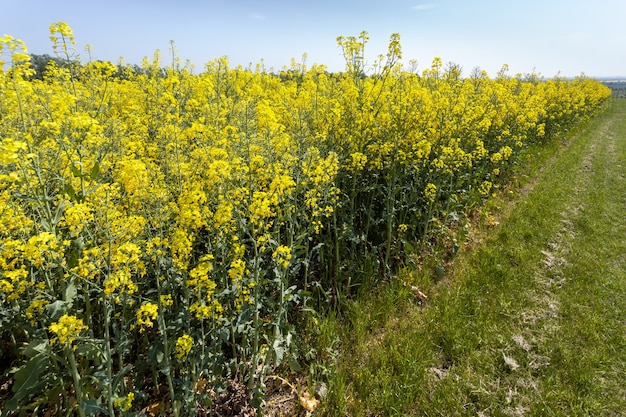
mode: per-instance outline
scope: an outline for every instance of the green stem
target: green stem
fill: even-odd
[[[150,370],[152,374],[153,384],[155,389],[158,390],[160,385],[160,383],[157,369],[156,368],[156,361],[150,361]],[[147,336],[146,332],[142,332],[141,335],[142,333],[143,342],[145,346],[150,346],[150,343]]]
[[[106,298],[103,305],[104,309],[105,325],[105,347],[107,366],[107,378],[109,382],[107,385],[107,399],[109,411],[109,416],[115,417],[115,414],[113,400],[113,390],[114,388],[112,384],[113,379],[112,376],[112,363],[113,361],[110,343],[111,338],[110,335],[110,319],[108,305]]]
[[[334,267],[334,271],[332,272],[335,277],[339,277],[340,269],[340,245],[341,243],[339,237],[339,231],[337,225],[337,220],[336,211],[333,210],[332,217],[333,224],[333,228],[332,232],[334,236]],[[350,288],[348,283],[348,288],[345,290],[349,293]],[[341,294],[336,294],[339,296]]]
[[[305,259],[304,266],[304,291],[308,293],[309,284],[308,280],[309,276],[310,254],[310,245],[308,242],[305,246],[305,250],[306,250],[304,258]],[[312,295],[308,295],[303,297],[303,309],[306,310],[308,301],[311,296]]]
[[[179,408],[178,403],[175,398],[175,394],[172,376],[172,369],[170,359],[170,350],[165,319],[163,313],[163,307],[160,302],[161,296],[160,278],[157,275],[156,284],[158,296],[158,322],[163,340],[164,354],[164,359],[166,370],[166,378],[171,399],[174,415],[175,417],[179,417]]]
[[[81,379],[80,375],[78,371],[74,353],[70,345],[66,345],[64,348],[66,356],[70,364],[70,368],[72,375],[78,406],[78,410],[80,417],[86,417],[86,415],[82,405],[83,400],[81,384]]]
[[[389,261],[392,243],[392,235],[393,227],[395,223],[396,201],[398,167],[395,162],[392,169],[393,173],[389,189],[389,195],[387,196],[386,231],[386,246],[384,262],[385,273],[390,273]],[[396,151],[397,149],[397,143],[396,145]]]
[[[78,99],[78,96],[76,87],[72,61],[68,51],[68,45],[64,35],[61,35],[61,39],[63,44],[63,50],[68,67],[70,75],[70,80],[72,88],[73,93],[75,98]],[[75,111],[78,112],[78,100],[76,100]]]
[[[13,88],[16,94],[17,101],[22,128],[25,132],[27,131],[26,126],[23,109],[23,106],[21,96],[15,80],[15,71],[14,71],[12,76],[12,80]]]
[[[107,375],[109,380],[108,395],[108,405],[111,416],[114,416],[113,400],[112,373],[112,365],[113,359],[110,344],[110,318],[107,300],[108,300],[108,296],[104,296],[103,304],[105,320],[105,331],[107,362]],[[111,274],[112,260],[112,239],[108,215],[108,211],[106,209],[109,205],[109,195],[107,190],[106,195],[106,203],[104,212],[105,216],[105,229],[107,245],[106,266],[106,279],[109,279]],[[123,369],[122,364],[122,354],[120,351],[119,355],[120,369]]]
[[[254,260],[254,280],[255,284],[254,291],[254,327],[253,354],[251,372],[248,383],[248,388],[252,390],[255,380],[255,375],[258,362],[258,352],[260,333],[260,328],[259,323],[260,319],[259,314],[259,302],[258,304],[260,287],[259,282],[259,256],[257,242],[254,240],[254,249],[255,253]]]
[[[159,316],[159,320],[163,337],[164,343],[164,349],[165,353],[164,358],[165,364],[167,371],[166,378],[171,399],[173,408],[174,416],[177,417],[179,416],[179,407],[178,402],[175,398],[175,394],[173,382],[171,374],[172,370],[170,359],[169,357],[170,353],[167,335],[165,325],[165,321],[161,314]]]

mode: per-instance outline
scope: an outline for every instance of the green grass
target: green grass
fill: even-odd
[[[626,101],[613,101],[608,109],[565,143],[548,145],[526,168],[525,191],[492,199],[488,207],[500,223],[490,229],[476,226],[469,242],[447,270],[444,279],[436,284],[429,269],[408,268],[386,286],[353,302],[342,320],[330,318],[320,324],[326,333],[340,337],[339,357],[329,379],[329,394],[318,413],[327,415],[380,416],[534,415],[539,416],[626,415],[626,255]],[[430,296],[422,305],[403,281],[417,286]]]

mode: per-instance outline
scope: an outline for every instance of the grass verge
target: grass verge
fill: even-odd
[[[626,272],[626,101],[613,101],[608,111],[595,119],[563,146],[555,144],[546,148],[526,166],[525,188],[511,197],[507,192],[490,202],[488,226],[478,228],[438,284],[428,269],[408,268],[386,286],[351,303],[346,317],[325,319],[320,325],[327,341],[337,334],[340,339],[340,354],[328,383],[329,393],[319,414],[360,416],[381,415],[520,415],[618,415],[626,409],[625,352]],[[410,286],[417,286],[430,297],[422,304]]]

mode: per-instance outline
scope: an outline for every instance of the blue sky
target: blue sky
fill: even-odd
[[[48,30],[51,22],[65,21],[73,28],[81,57],[85,59],[84,44],[93,45],[92,58],[118,62],[121,56],[127,63],[140,63],[144,56],[152,57],[155,48],[167,56],[170,39],[175,42],[180,57],[195,64],[196,72],[201,71],[205,62],[227,54],[232,65],[254,65],[262,59],[266,67],[279,70],[294,58],[300,61],[303,53],[308,53],[307,63],[326,64],[332,71],[344,69],[344,62],[336,42],[338,35],[355,36],[365,29],[371,38],[366,48],[368,61],[385,52],[391,33],[400,33],[404,63],[414,58],[418,63],[418,71],[428,67],[435,56],[461,65],[466,75],[477,66],[494,76],[504,63],[509,65],[511,75],[535,71],[546,77],[557,75],[574,76],[584,73],[594,77],[626,75],[626,1],[620,0],[361,0],[204,0],[110,0],[106,1],[32,0],[0,0],[0,34],[9,34],[25,41],[31,53],[52,53]]]

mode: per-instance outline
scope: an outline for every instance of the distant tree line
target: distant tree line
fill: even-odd
[[[39,55],[37,54],[30,54],[30,60],[34,73],[31,78],[34,79],[43,80],[51,65],[60,68],[72,68],[74,77],[80,78],[82,68],[90,64],[84,64],[77,60],[68,60],[46,54]],[[123,65],[119,64],[114,64],[117,68],[117,73],[112,76],[122,79],[128,79],[130,74],[141,75],[148,74],[166,77],[168,71],[172,67],[164,68],[165,67],[156,68],[153,66],[144,67],[134,64],[127,64]],[[303,81],[305,71],[301,68],[294,68],[281,71],[275,75],[281,78],[283,81],[290,80]],[[326,72],[328,75],[332,76],[335,74]]]
[[[52,64],[60,68],[68,68],[72,67],[79,70],[84,65],[78,60],[73,60],[69,61],[58,57],[54,57],[47,54],[30,54],[30,62],[34,72],[31,79],[43,80],[45,75],[49,68],[48,67]],[[138,65],[129,65],[123,66],[117,63],[117,77],[122,78],[126,78],[129,73],[129,68],[131,73],[142,74],[152,71],[152,68],[146,69]],[[162,69],[162,76],[166,75],[165,69]]]
[[[53,62],[59,67],[64,68],[68,67],[69,65],[67,61],[57,57],[53,57],[47,54],[40,55],[34,54],[30,54],[30,62],[32,67],[35,72],[32,77],[35,79],[43,79],[44,75],[47,70],[49,65]]]

